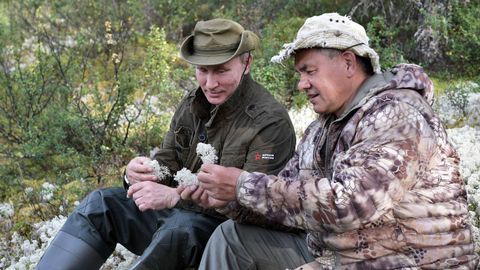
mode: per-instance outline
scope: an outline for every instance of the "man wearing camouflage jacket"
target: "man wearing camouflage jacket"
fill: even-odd
[[[280,61],[294,55],[295,67],[300,76],[298,86],[308,97],[319,117],[307,129],[293,157],[282,171],[276,176],[213,165],[203,165],[198,177],[208,196],[201,203],[211,206],[228,215],[230,211],[225,202],[233,200],[264,215],[268,219],[290,226],[304,229],[308,232],[305,240],[288,234],[228,221],[219,226],[210,239],[199,269],[278,269],[293,268],[304,269],[476,269],[479,259],[474,250],[472,231],[470,227],[465,187],[459,172],[459,157],[447,138],[446,132],[436,114],[432,111],[433,85],[419,66],[403,64],[385,72],[380,72],[378,55],[368,45],[368,38],[363,27],[347,17],[329,13],[307,19],[293,43],[286,44],[274,61]],[[230,190],[219,184],[220,179],[234,188]]]

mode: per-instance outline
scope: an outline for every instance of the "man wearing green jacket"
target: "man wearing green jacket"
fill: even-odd
[[[172,119],[170,128],[161,147],[152,158],[168,168],[170,176],[183,168],[196,172],[203,163],[196,153],[197,143],[211,144],[216,150],[219,164],[249,171],[259,171],[276,175],[292,155],[295,147],[295,138],[293,126],[284,107],[279,103],[260,85],[251,78],[250,71],[253,58],[250,53],[258,44],[258,38],[253,32],[247,31],[239,24],[229,20],[214,19],[197,23],[193,32],[183,43],[180,50],[180,57],[195,66],[199,87],[188,93],[179,105]],[[98,269],[114,250],[117,242],[141,257],[131,269],[181,269],[198,266],[204,248],[213,230],[227,218],[213,210],[206,210],[189,200],[182,200],[176,189],[176,183],[171,176],[159,180],[155,175],[149,157],[136,157],[128,163],[124,176],[125,188],[109,188],[96,190],[89,194],[70,216],[39,262],[37,269]],[[236,214],[237,220],[269,226],[264,219],[233,202],[229,206]],[[191,198],[204,196],[200,187]]]

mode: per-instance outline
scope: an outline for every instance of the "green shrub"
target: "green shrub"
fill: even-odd
[[[371,19],[371,20],[366,27],[367,34],[370,38],[370,46],[379,54],[381,66],[383,70],[390,68],[399,63],[402,63],[406,61],[404,58],[402,50],[400,48],[397,37],[402,28],[388,27],[384,17],[376,16]]]
[[[451,21],[448,28],[448,40],[446,53],[449,63],[448,73],[459,74],[463,74],[463,76],[472,77],[479,76],[480,48],[480,1],[467,1],[465,4],[464,1],[454,1],[451,16]]]
[[[297,88],[297,79],[293,67],[293,62],[289,60],[281,64],[274,64],[270,62],[271,57],[277,54],[282,48],[283,44],[292,42],[295,37],[298,30],[304,22],[304,18],[293,17],[291,18],[281,18],[272,23],[267,25],[262,31],[261,48],[258,52],[259,56],[255,62],[253,73],[256,80],[267,88],[276,98],[282,102],[289,108],[296,107],[300,107],[306,103],[305,95],[301,95]]]

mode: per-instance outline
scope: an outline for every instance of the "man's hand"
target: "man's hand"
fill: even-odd
[[[146,181],[157,181],[157,177],[153,174],[153,170],[151,166],[147,165],[147,162],[151,161],[149,158],[145,157],[135,157],[135,158],[131,160],[128,164],[126,168],[126,175],[131,185],[141,182]]]
[[[208,196],[207,192],[201,187],[196,185],[192,185],[185,187],[181,186],[177,187],[177,192],[183,200],[191,200],[199,205],[204,208],[218,208],[225,207],[228,203],[228,201],[217,200],[212,197]]]
[[[149,181],[144,181],[133,184],[129,188],[127,194],[128,197],[132,198],[135,202],[140,211],[144,211],[150,209],[155,210],[159,210],[167,208],[173,208],[176,204],[180,198],[180,196],[177,192],[175,188],[170,187],[157,183]]]
[[[239,175],[242,173],[242,170],[237,168],[231,167],[224,167],[219,165],[209,164],[203,164],[197,176],[200,183],[200,187],[206,191],[208,196],[213,198],[217,200],[226,201],[236,201],[236,186]]]

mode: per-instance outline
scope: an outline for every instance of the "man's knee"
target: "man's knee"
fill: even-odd
[[[82,240],[87,243],[99,252],[103,256],[107,256],[108,257],[115,247],[116,241],[110,234],[113,227],[107,214],[117,207],[111,201],[117,200],[112,198],[118,197],[122,190],[115,188],[108,188],[106,189],[97,189],[88,194],[70,215],[61,230]]]
[[[213,233],[211,237],[211,239],[214,238],[216,242],[217,241],[220,241],[224,239],[229,236],[236,235],[236,223],[232,220],[228,220],[219,225],[217,228]]]
[[[212,234],[208,241],[207,248],[211,253],[213,250],[224,249],[229,249],[228,246],[234,245],[234,247],[239,240],[237,230],[237,223],[231,220],[227,220],[218,226]],[[213,252],[216,253],[216,251]]]
[[[161,228],[155,233],[149,246],[144,252],[139,260],[138,265],[149,266],[146,268],[157,269],[178,269],[198,265],[207,241],[208,236],[203,237],[199,235],[195,227],[187,224],[181,226],[165,228]],[[161,263],[162,267],[158,264]]]
[[[248,251],[244,248],[242,240],[240,242],[238,231],[242,231],[242,226],[231,220],[227,220],[217,227],[211,236],[209,240],[202,258],[199,269],[254,269],[255,264]]]
[[[97,212],[101,211],[102,212],[111,208],[117,208],[113,206],[127,200],[126,195],[126,191],[122,188],[105,188],[101,189],[97,189],[88,194],[77,207],[74,212],[84,213]]]
[[[157,230],[153,236],[150,244],[142,256],[146,261],[154,257],[163,259],[169,258],[173,263],[176,259],[178,263],[193,266],[198,265],[199,261],[211,234],[221,221],[214,218],[198,213],[177,209],[175,209],[169,219]]]
[[[184,224],[184,225],[176,227],[161,228],[157,231],[153,237],[152,242],[157,242],[157,245],[161,245],[165,246],[170,249],[174,247],[183,248],[187,248],[187,246],[204,246],[210,235],[210,233],[204,232],[193,224]]]

